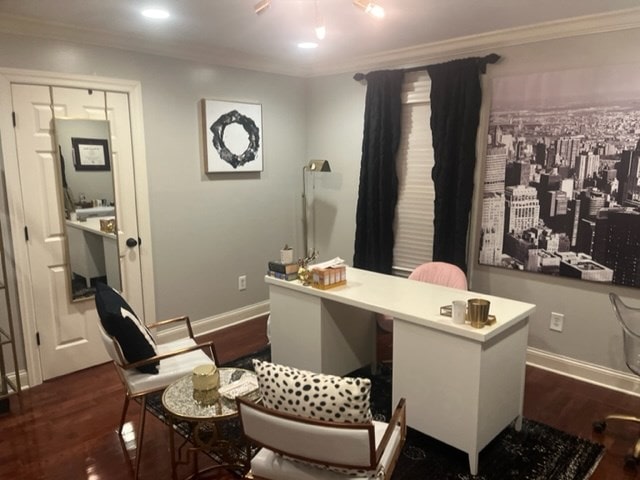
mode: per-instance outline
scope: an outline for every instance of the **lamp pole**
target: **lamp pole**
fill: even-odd
[[[303,258],[306,258],[308,253],[308,225],[307,212],[306,189],[306,180],[305,173],[308,169],[308,165],[304,165],[302,169],[302,182],[303,186],[302,199],[302,208],[303,230],[303,243],[304,249],[303,254]]]
[[[305,171],[313,172],[330,172],[331,170],[328,160],[311,160],[307,165],[303,166],[302,173],[303,190],[302,194],[303,224],[303,230],[304,258],[306,258],[310,255],[308,249],[308,224],[307,211],[306,188],[306,178]],[[314,243],[312,255],[316,255],[315,244]],[[314,212],[314,223],[315,221],[315,210]],[[314,237],[315,235],[315,229],[314,231]]]

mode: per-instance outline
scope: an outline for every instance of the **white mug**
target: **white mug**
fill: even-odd
[[[465,322],[466,310],[467,302],[463,300],[456,300],[452,302],[452,319],[453,323],[460,324],[464,324]]]

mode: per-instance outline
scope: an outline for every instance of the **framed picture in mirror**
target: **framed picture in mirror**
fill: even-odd
[[[96,139],[71,137],[73,161],[75,170],[80,171],[110,171],[110,158],[108,140],[104,139]]]

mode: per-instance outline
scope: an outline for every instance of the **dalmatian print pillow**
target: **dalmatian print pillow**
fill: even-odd
[[[370,402],[371,380],[364,378],[354,378],[320,374],[271,363],[254,359],[253,364],[257,377],[264,404],[266,407],[296,415],[317,420],[350,423],[367,423],[372,421]]]

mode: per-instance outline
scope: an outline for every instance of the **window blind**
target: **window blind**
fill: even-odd
[[[435,194],[431,175],[434,159],[430,126],[430,80],[426,71],[408,73],[405,77],[402,95],[402,114],[401,139],[396,160],[396,166],[398,178],[398,197],[394,225],[395,234],[393,269],[393,274],[408,276],[411,271],[420,264],[431,261],[433,244],[433,215]]]

